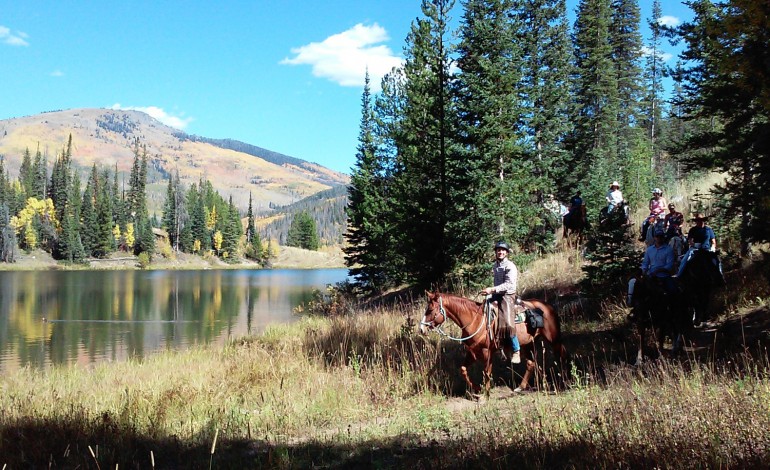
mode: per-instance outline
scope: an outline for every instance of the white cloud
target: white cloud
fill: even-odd
[[[678,26],[681,22],[679,18],[673,16],[665,15],[666,16],[661,16],[658,20],[658,24],[659,24],[663,26],[674,27]]]
[[[658,49],[657,55],[663,62],[667,62],[674,57],[673,54],[659,50]],[[653,54],[653,50],[647,46],[643,46],[641,50],[643,56],[649,56]]]
[[[666,62],[673,58],[673,54],[659,50],[658,49],[657,56],[664,62]],[[647,46],[643,46],[641,50],[643,56],[648,56],[653,54],[653,50]]]
[[[60,70],[56,69],[58,70],[51,71],[50,76],[55,77],[60,77],[64,76],[64,73]]]
[[[359,23],[346,31],[330,36],[321,42],[315,42],[292,49],[294,57],[282,59],[281,64],[294,65],[311,65],[313,76],[324,78],[343,86],[363,87],[365,74],[368,67],[372,90],[377,92],[382,77],[394,67],[400,66],[404,60],[395,55],[387,45],[379,44],[390,40],[386,30],[376,23],[370,26]]]
[[[161,108],[155,106],[143,107],[124,107],[117,103],[110,108],[116,110],[134,110],[144,112],[164,124],[183,131],[193,120],[192,118],[185,118],[171,115]]]
[[[0,25],[0,42],[8,45],[15,46],[28,46],[29,44],[26,40],[28,37],[27,33],[19,32],[12,33],[10,29],[7,27]]]

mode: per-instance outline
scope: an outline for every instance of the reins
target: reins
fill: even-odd
[[[436,331],[441,335],[448,339],[455,341],[462,342],[466,340],[470,339],[474,337],[481,331],[485,324],[484,318],[483,317],[478,329],[472,334],[463,338],[457,338],[450,335],[446,333],[442,330],[440,325],[434,326],[431,328]],[[444,308],[443,303],[443,297],[439,295],[439,311],[444,318],[442,321],[442,323],[446,321],[448,317]],[[431,323],[421,321],[421,325],[429,326],[435,325],[435,322],[429,322]]]

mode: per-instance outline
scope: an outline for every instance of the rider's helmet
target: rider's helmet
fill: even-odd
[[[660,188],[654,188],[652,192],[653,195],[662,195],[663,192],[662,191]]]
[[[506,251],[510,252],[510,248],[507,243],[500,241],[495,244],[494,248],[495,252],[496,250],[501,248],[506,250]]]

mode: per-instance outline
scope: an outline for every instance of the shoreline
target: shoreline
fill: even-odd
[[[326,247],[319,251],[311,251],[293,247],[280,247],[277,256],[271,260],[269,268],[244,258],[236,263],[227,263],[216,257],[206,257],[185,253],[177,253],[170,259],[157,254],[146,270],[189,270],[230,269],[331,269],[346,268],[341,248],[337,247]],[[52,258],[50,254],[41,250],[34,250],[30,253],[20,252],[14,263],[0,263],[0,271],[31,271],[52,270],[71,271],[94,270],[143,270],[138,264],[138,258],[124,253],[112,253],[110,257],[103,259],[92,259],[86,264],[67,265]]]

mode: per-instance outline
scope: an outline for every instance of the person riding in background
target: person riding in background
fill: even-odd
[[[701,249],[709,251],[716,251],[716,239],[715,234],[712,228],[705,224],[708,218],[701,213],[696,213],[692,220],[696,224],[688,230],[687,240],[690,247],[683,257],[679,268],[677,276],[681,276],[687,263],[693,255],[696,250]]]
[[[682,236],[682,232],[681,227],[684,222],[684,215],[676,210],[675,204],[671,203],[668,206],[669,212],[665,217],[664,222],[666,229],[666,241],[676,236]]]
[[[511,248],[504,242],[499,242],[494,246],[495,262],[493,267],[494,287],[485,288],[481,292],[489,297],[489,302],[496,302],[498,306],[499,320],[513,351],[511,358],[512,363],[520,364],[520,346],[515,329],[515,320],[512,316],[516,296],[518,279],[518,270],[515,264],[508,257]]]
[[[642,226],[639,241],[643,241],[646,239],[648,227],[652,221],[662,218],[666,208],[666,200],[662,197],[663,191],[659,188],[654,188],[652,192],[652,198],[650,199],[649,206],[650,214],[645,220]]]
[[[564,218],[563,222],[568,227],[573,220],[572,217],[579,217],[581,218],[585,216],[584,207],[584,203],[580,191],[577,191],[574,196],[571,197],[569,203],[568,211]]]
[[[608,204],[607,210],[608,214],[612,213],[616,208],[620,206],[623,201],[623,196],[620,190],[620,185],[617,181],[613,181],[610,186],[608,191],[606,195],[606,200]]]

